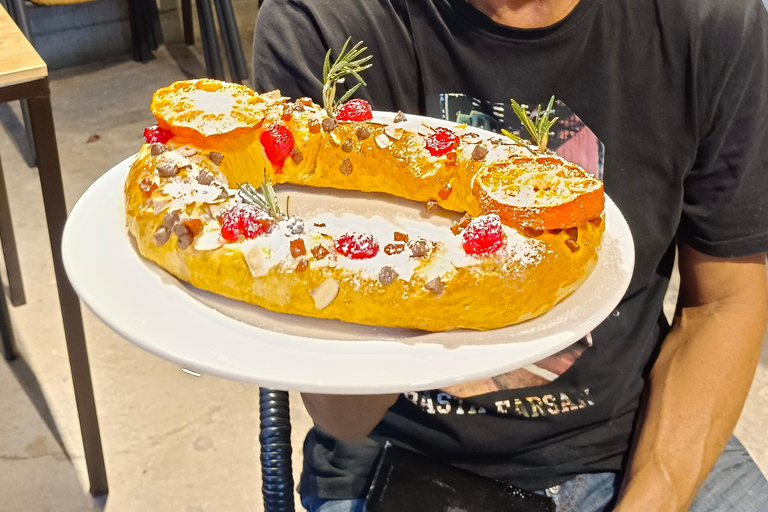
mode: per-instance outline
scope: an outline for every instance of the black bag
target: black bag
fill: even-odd
[[[448,465],[433,460],[405,449],[386,443],[367,498],[367,512],[555,512],[554,502],[549,498]]]

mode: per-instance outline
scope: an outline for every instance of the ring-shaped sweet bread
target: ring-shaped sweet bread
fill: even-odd
[[[275,91],[260,95],[244,86],[205,79],[177,82],[156,92],[151,105],[159,124],[144,131],[147,142],[138,153],[125,184],[127,223],[142,255],[180,279],[199,288],[279,312],[374,325],[439,331],[460,328],[487,330],[514,324],[544,313],[575,290],[588,277],[596,263],[604,225],[602,221],[604,199],[602,183],[577,166],[550,152],[467,126],[397,113],[372,112],[357,100],[333,118],[307,97],[292,101]],[[283,214],[269,183],[384,193],[457,213],[452,228],[437,227],[427,219],[390,219],[350,214],[321,213],[308,219]]]

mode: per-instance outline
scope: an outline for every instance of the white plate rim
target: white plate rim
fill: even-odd
[[[438,388],[498,375],[543,359],[582,338],[606,318],[620,301],[630,282],[634,265],[634,243],[626,220],[610,198],[606,196],[606,231],[610,226],[619,240],[624,273],[599,311],[592,314],[583,322],[568,329],[533,341],[483,345],[466,345],[451,349],[428,343],[410,345],[395,341],[372,341],[356,342],[307,338],[266,330],[241,322],[208,307],[177,286],[153,286],[153,294],[162,297],[165,318],[159,318],[157,308],[140,300],[120,301],[119,294],[142,294],[135,287],[158,278],[147,266],[152,264],[140,257],[133,247],[126,229],[115,225],[116,211],[121,211],[124,224],[123,184],[132,160],[132,155],[108,171],[88,188],[72,210],[64,232],[62,247],[65,269],[77,294],[97,317],[125,339],[155,355],[197,372],[256,384],[264,387],[312,392],[355,394],[374,394]],[[104,239],[90,235],[88,228],[101,229]],[[216,337],[227,335],[225,347],[216,346]],[[182,326],[174,325],[168,318],[187,318]],[[452,363],[450,371],[439,371],[440,364]],[[127,279],[126,270],[138,280]],[[119,262],[130,265],[119,270]],[[560,304],[573,299],[575,294]],[[168,274],[166,279],[176,281]]]

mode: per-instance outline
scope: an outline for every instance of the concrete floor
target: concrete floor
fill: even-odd
[[[0,364],[0,512],[76,512],[95,509],[116,512],[161,512],[261,511],[258,430],[258,388],[206,376],[197,379],[181,372],[179,367],[141,351],[114,334],[86,310],[84,316],[111,491],[107,499],[92,499],[87,493],[87,479],[54,281],[37,174],[25,161],[26,147],[17,106],[0,105],[0,153],[8,184],[28,302],[11,313],[22,358],[10,364]],[[137,150],[143,128],[154,121],[147,107],[154,90],[180,78],[203,75],[199,49],[180,46],[159,51],[157,60],[143,65],[128,60],[54,73],[51,86],[68,204],[72,204],[101,173]],[[765,421],[768,417],[768,351],[765,351],[737,433],[764,471],[768,473],[768,447]],[[295,475],[299,473],[301,441],[311,421],[295,395],[292,409]],[[248,42],[252,35],[249,7],[240,7],[242,38]],[[93,134],[101,136],[97,142],[86,142]]]

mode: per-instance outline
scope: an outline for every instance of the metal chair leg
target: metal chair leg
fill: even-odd
[[[224,43],[229,48],[228,55],[233,81],[241,83],[247,78],[247,68],[238,27],[234,11],[231,0],[215,0],[217,10],[219,14],[220,26]]]
[[[262,491],[264,502],[264,512],[295,512],[294,504],[292,467],[291,456],[292,452],[290,436],[291,432],[289,398],[287,392],[260,388],[260,431],[262,478]]]
[[[224,47],[226,57],[232,81],[237,83],[237,69],[234,60],[229,32],[230,28],[224,13],[224,10],[222,6],[222,0],[213,0],[214,5],[219,22],[219,27],[222,43]]]
[[[24,0],[9,0],[8,5],[9,9],[9,13],[27,39],[32,43],[32,38],[31,31],[25,7]]]
[[[209,78],[219,79],[222,80],[225,78],[221,60],[214,18],[210,0],[196,0],[205,60],[206,66],[206,72]]]
[[[183,26],[184,40],[186,45],[194,45],[195,41],[193,21],[191,0],[181,0],[181,6]]]
[[[107,480],[92,384],[79,299],[66,276],[61,251],[62,236],[67,214],[47,78],[44,85],[45,91],[28,100],[38,158],[38,167],[59,298],[82,436],[91,492],[95,496],[106,494],[108,490]]]
[[[19,261],[7,191],[3,171],[2,164],[0,161],[0,241],[2,241],[2,246],[5,264],[8,277],[10,298],[12,304],[17,307],[26,303],[22,276]]]

